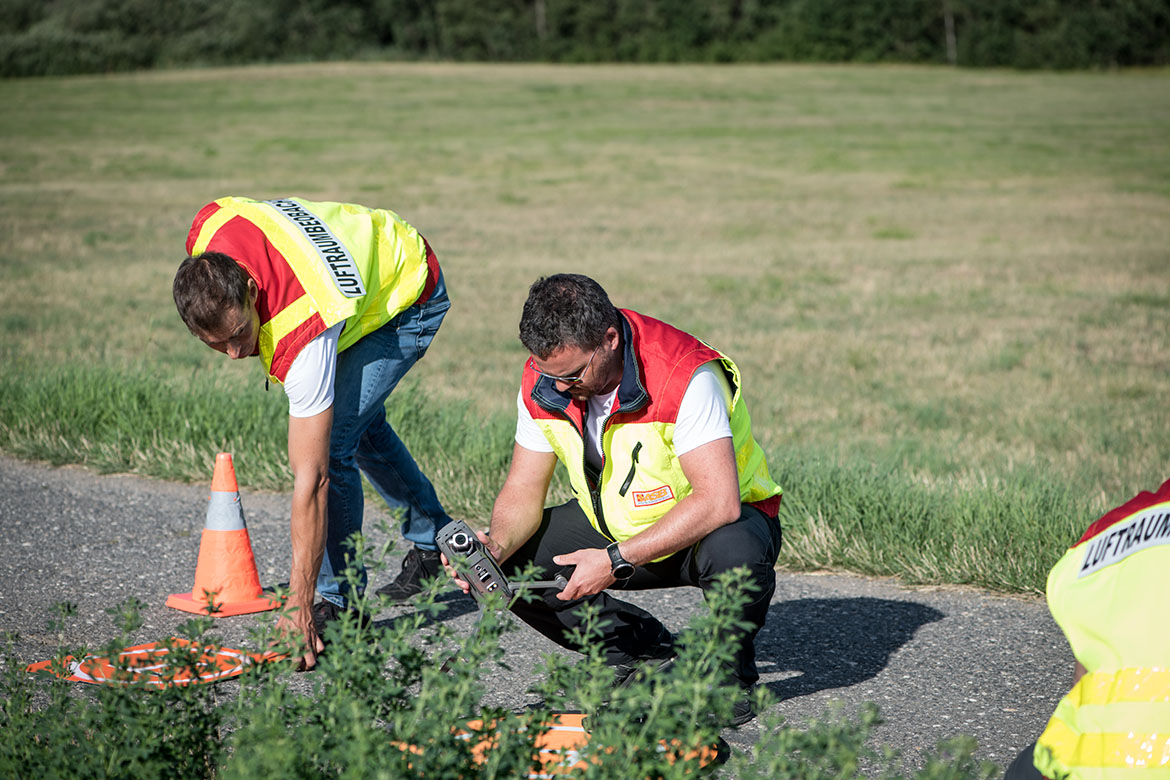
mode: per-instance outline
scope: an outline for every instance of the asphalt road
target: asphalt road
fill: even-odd
[[[823,714],[835,699],[851,713],[865,700],[878,703],[886,720],[874,741],[900,749],[911,768],[941,739],[965,733],[978,739],[978,756],[1003,766],[1037,737],[1071,680],[1073,656],[1042,600],[1000,597],[963,588],[906,588],[892,581],[835,574],[780,573],[767,624],[757,642],[762,681],[783,700],[776,706],[792,725]],[[209,486],[186,486],[128,476],[100,476],[76,467],[53,468],[0,457],[0,626],[22,635],[15,651],[22,662],[49,659],[60,638],[70,645],[98,646],[115,635],[113,619],[105,610],[132,596],[146,603],[145,624],[134,641],[153,641],[171,635],[190,615],[164,606],[167,595],[191,590]],[[243,492],[242,502],[262,585],[288,580],[288,495]],[[528,703],[521,692],[541,654],[560,650],[526,627],[507,635],[513,670],[490,672],[488,703],[518,707]],[[697,589],[679,589],[633,594],[630,598],[658,615],[671,630],[681,629],[701,602]],[[246,648],[251,615],[217,620],[217,632],[229,646]],[[46,629],[53,604],[65,600],[78,604],[78,612],[59,637]],[[470,630],[476,615],[469,599],[452,593],[448,621]],[[724,734],[734,749],[749,749],[760,733],[755,723]],[[383,514],[372,501],[367,507],[367,529]],[[378,619],[393,618],[390,609]]]

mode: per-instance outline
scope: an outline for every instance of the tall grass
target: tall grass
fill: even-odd
[[[287,414],[276,394],[228,394],[223,381],[197,376],[185,382],[162,380],[146,370],[82,364],[54,366],[40,371],[27,364],[0,376],[0,391],[5,396],[0,421],[0,446],[15,454],[57,464],[84,463],[104,472],[134,472],[161,478],[187,481],[208,466],[217,451],[232,451],[240,465],[242,480],[256,488],[286,489],[290,481],[283,430]]]
[[[234,387],[222,377],[197,373],[184,380],[161,380],[145,367],[116,369],[105,365],[57,365],[41,371],[27,364],[0,376],[0,447],[14,454],[55,464],[82,463],[104,472],[132,472],[170,480],[195,481],[205,479],[216,452],[232,452],[241,484],[258,490],[289,490],[292,479],[287,456],[287,400],[279,387],[263,393],[256,384]],[[415,384],[407,383],[390,397],[388,417],[439,487],[449,512],[483,518],[494,497],[493,488],[501,483],[512,451],[508,441],[512,423],[500,416],[483,419],[466,406],[450,403],[435,407]]]
[[[1048,570],[1102,508],[1087,502],[1075,487],[1039,470],[1024,470],[990,478],[933,482],[917,478],[892,457],[878,463],[860,459],[838,460],[824,456],[783,453],[769,462],[780,483],[793,486],[784,499],[785,538],[781,561],[792,568],[831,568],[898,577],[906,582],[924,584],[954,583],[974,585],[1002,591],[1042,593]]]
[[[796,569],[833,568],[900,577],[909,582],[970,584],[1012,592],[1041,592],[1048,569],[1101,507],[1088,506],[1072,486],[1034,469],[992,478],[934,482],[915,477],[891,456],[881,461],[781,449],[770,453],[771,472],[787,490],[781,514],[786,536],[780,563]],[[84,463],[105,472],[133,472],[167,479],[204,480],[217,451],[233,452],[241,485],[254,489],[287,490],[292,483],[286,456],[284,393],[264,393],[255,388],[231,388],[220,378],[196,376],[185,382],[161,382],[146,371],[79,365],[38,372],[12,372],[0,377],[0,447],[15,454],[56,463]],[[513,420],[505,414],[483,417],[466,404],[432,403],[420,386],[409,382],[391,396],[387,415],[436,485],[448,512],[482,522],[488,515],[511,456]],[[554,484],[554,497],[566,497],[562,477]]]

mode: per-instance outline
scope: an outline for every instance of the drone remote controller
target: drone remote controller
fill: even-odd
[[[472,595],[481,602],[488,593],[498,593],[509,603],[519,588],[552,588],[563,590],[568,583],[564,576],[558,574],[554,580],[544,581],[511,583],[471,528],[459,520],[453,520],[438,531],[436,541],[440,551],[456,570],[460,577],[470,583]]]

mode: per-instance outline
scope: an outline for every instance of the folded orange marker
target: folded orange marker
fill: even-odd
[[[534,745],[536,751],[528,778],[548,778],[559,775],[580,775],[589,765],[580,753],[590,740],[585,714],[578,713],[553,713],[547,724],[548,730],[536,738]],[[694,762],[698,770],[725,762],[731,750],[721,737],[715,743],[697,747],[684,747],[679,740],[661,740],[650,749],[664,754],[664,760],[671,765],[678,761]],[[473,759],[477,764],[486,763],[490,751],[497,748],[497,742],[490,733],[485,733],[482,720],[467,721],[467,731],[461,730],[456,734],[466,740],[479,739],[471,748]],[[394,741],[395,746],[406,752],[418,755],[423,751],[416,746]],[[604,759],[595,754],[589,760],[595,763]]]
[[[52,661],[41,661],[25,668],[30,672],[47,671],[65,680],[97,684],[101,683],[126,685],[138,683],[155,688],[213,683],[240,675],[251,665],[279,660],[287,656],[273,653],[258,654],[212,645],[197,645],[189,640],[175,637],[167,642],[154,642],[127,648],[121,651],[116,659],[87,655],[79,660],[71,656],[65,658],[65,670],[54,666]],[[179,649],[185,649],[177,663],[172,663],[172,653]],[[187,652],[185,648],[197,648],[198,654]]]

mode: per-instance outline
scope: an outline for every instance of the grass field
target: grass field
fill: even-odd
[[[190,220],[201,205],[224,194],[345,200],[395,209],[428,236],[446,271],[454,306],[427,359],[415,369],[396,415],[454,511],[482,521],[502,473],[523,352],[515,331],[527,285],[540,274],[570,270],[595,275],[617,303],[666,319],[715,343],[741,363],[756,431],[786,487],[786,564],[896,573],[915,581],[971,582],[1012,590],[1038,590],[1054,557],[1097,513],[1170,475],[1170,71],[1052,74],[900,67],[770,66],[495,66],[339,64],[164,72],[122,76],[0,81],[0,447],[22,455],[195,480],[206,480],[215,448],[235,447],[242,480],[278,488],[284,478],[280,390],[266,393],[259,366],[231,364],[186,334],[168,293]]]

